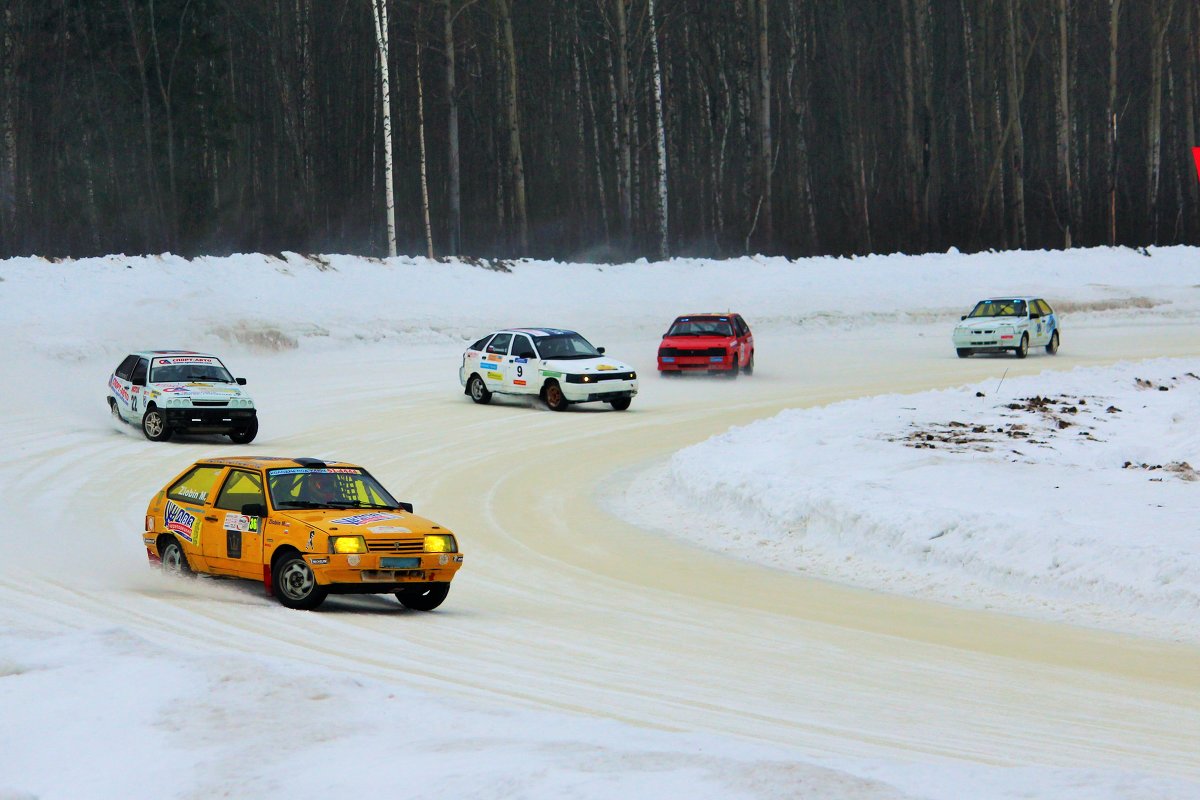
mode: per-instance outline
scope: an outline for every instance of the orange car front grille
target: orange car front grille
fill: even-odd
[[[367,543],[368,551],[376,553],[391,553],[418,554],[424,552],[424,539],[384,539],[368,538]]]

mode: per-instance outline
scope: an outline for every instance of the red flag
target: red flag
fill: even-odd
[[[1200,178],[1200,147],[1193,147],[1193,156],[1196,164],[1197,170],[1198,178]]]

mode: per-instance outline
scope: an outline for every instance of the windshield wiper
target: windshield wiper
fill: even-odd
[[[332,504],[319,503],[311,501],[295,500],[289,501],[280,501],[275,504],[279,508],[290,507],[307,509],[331,507]]]
[[[382,504],[376,504],[357,501],[351,501],[338,500],[334,501],[330,501],[329,506],[339,508],[352,508],[375,509],[395,509],[397,506]]]
[[[220,382],[224,383],[229,382],[225,377],[203,375],[202,376],[198,376],[191,379],[193,381],[201,381]]]

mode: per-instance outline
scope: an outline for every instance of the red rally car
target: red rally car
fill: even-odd
[[[741,372],[751,376],[754,368],[754,339],[749,327],[739,313],[702,313],[678,316],[663,337],[658,351],[657,368],[664,376],[690,372],[722,373],[734,378]]]

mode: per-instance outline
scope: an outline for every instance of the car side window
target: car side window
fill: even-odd
[[[145,385],[147,380],[148,366],[148,360],[143,358],[138,360],[136,365],[133,370],[129,380],[135,385]]]
[[[256,473],[233,470],[230,474],[223,486],[215,504],[216,508],[240,512],[245,504],[256,503],[265,506],[265,500],[261,477]]]
[[[484,337],[470,345],[468,349],[475,351],[482,351],[485,345],[491,337],[491,333],[490,335]]]
[[[139,359],[136,355],[128,355],[118,366],[115,371],[115,375],[122,380],[128,381]]]
[[[509,345],[512,339],[512,334],[504,333],[497,334],[486,348],[486,352],[490,354],[505,355],[509,352]]]
[[[515,337],[512,348],[513,354],[519,358],[536,358],[537,354],[529,338],[523,335],[519,335]]]
[[[1039,299],[1037,302],[1041,312],[1045,316],[1047,316],[1054,313],[1050,306],[1043,300]]]
[[[738,335],[743,337],[747,335],[749,331],[748,327],[743,319],[738,315],[735,319]]]
[[[208,465],[195,467],[167,490],[167,497],[174,500],[196,504],[205,504],[218,478],[224,467]]]

